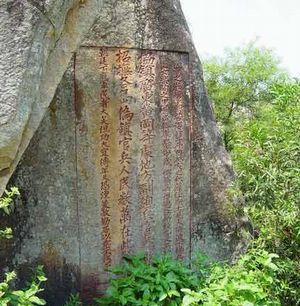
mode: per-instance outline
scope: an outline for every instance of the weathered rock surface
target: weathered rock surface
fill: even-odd
[[[3,52],[7,59],[0,62],[11,77],[4,81],[2,107],[0,138],[0,183],[2,190],[22,155],[22,159],[10,183],[21,188],[22,198],[16,206],[17,214],[12,222],[17,224],[16,239],[8,244],[0,255],[11,254],[10,260],[2,261],[3,265],[18,265],[25,271],[37,262],[43,262],[49,277],[47,296],[50,305],[61,305],[71,290],[79,289],[87,300],[105,287],[107,275],[103,271],[106,264],[117,262],[122,254],[142,249],[150,254],[167,251],[185,259],[200,249],[213,258],[220,259],[229,258],[237,248],[236,223],[226,210],[225,190],[232,180],[231,164],[220,137],[206,93],[200,63],[178,0],[118,0],[86,1],[80,4],[70,1],[53,1],[37,8],[32,1],[25,6],[14,6],[16,16],[10,18],[6,3],[0,4],[6,24],[22,13],[27,19],[14,27],[26,33],[23,43],[17,40]],[[142,207],[141,176],[144,137],[141,133],[150,125],[143,125],[143,101],[148,105],[147,120],[152,113],[155,135],[150,140],[151,177],[155,187],[147,197],[155,200]],[[121,133],[120,124],[122,118],[118,110],[122,108],[122,98],[131,111],[128,118],[133,119],[128,146],[128,165],[120,172],[121,145],[125,143],[114,135]],[[128,79],[118,72],[117,54],[121,52],[130,57],[129,64],[133,77]],[[121,191],[117,185],[127,171],[129,184],[127,206],[118,204]],[[168,100],[171,106],[165,110],[171,124],[169,128],[163,123],[164,113],[162,92],[169,81]],[[172,198],[169,202],[173,215],[167,223],[168,210],[164,202],[166,181]],[[144,89],[149,85],[144,78],[153,80],[149,104]],[[180,82],[176,77],[176,66],[181,77],[182,89],[176,99],[176,88]],[[1,26],[0,39],[7,39],[9,28]],[[57,39],[50,38],[54,23],[58,29]],[[110,192],[112,201],[106,205],[104,191]],[[108,97],[110,108],[104,110],[103,95]],[[164,172],[168,156],[172,159],[172,167]],[[80,42],[80,46],[65,72],[72,53]],[[108,132],[104,132],[104,115],[107,111]],[[161,82],[164,69],[170,73],[165,82]],[[104,136],[111,140],[108,150],[102,140]],[[103,167],[106,152],[109,157],[108,168]],[[170,180],[164,180],[164,173],[170,173]],[[15,38],[24,37],[14,29]],[[108,53],[103,63],[103,51]],[[122,79],[129,85],[123,88]],[[34,133],[28,149],[23,153]],[[16,64],[11,59],[15,52]],[[107,71],[100,67],[101,60]],[[57,87],[55,97],[48,106]],[[16,51],[24,45],[23,52]],[[103,93],[104,83],[108,93]],[[168,141],[163,140],[166,135],[170,136]],[[104,183],[110,182],[109,189]],[[64,77],[56,88],[64,72]]]
[[[102,0],[0,0],[0,78],[1,82],[0,93],[0,194],[2,194],[7,183],[29,142],[40,123],[52,98],[72,55],[102,8]]]

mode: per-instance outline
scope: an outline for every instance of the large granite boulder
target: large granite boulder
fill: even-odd
[[[74,51],[77,47],[101,10],[103,4],[103,0],[0,0],[0,78],[1,82],[0,91],[0,194],[2,194],[8,181],[43,117]]]
[[[21,278],[39,261],[44,264],[48,277],[46,296],[50,305],[61,305],[71,291],[79,290],[86,301],[104,290],[107,283],[106,267],[120,261],[122,255],[143,250],[149,256],[169,251],[180,259],[187,260],[199,250],[216,259],[229,259],[238,247],[238,224],[227,208],[225,192],[233,178],[230,160],[224,148],[205,89],[200,63],[178,0],[53,1],[49,3],[16,1],[1,4],[1,19],[6,25],[1,28],[0,39],[5,41],[7,46],[2,52],[1,64],[6,72],[1,88],[0,120],[0,183],[2,190],[13,173],[10,183],[19,187],[22,195],[17,201],[16,212],[10,222],[16,226],[15,239],[5,245],[0,254],[1,266],[19,266]]]

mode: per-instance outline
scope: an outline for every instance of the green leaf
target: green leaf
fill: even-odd
[[[33,296],[29,298],[29,301],[35,304],[40,305],[46,305],[46,301],[35,296]]]
[[[198,302],[201,300],[193,296],[189,295],[185,295],[182,302],[182,306],[186,306],[193,305],[193,304]]]
[[[168,296],[170,297],[175,296],[180,297],[180,293],[176,290],[172,290],[168,291]]]
[[[25,297],[25,292],[20,290],[16,290],[18,291],[13,291],[12,294],[19,297]]]
[[[44,282],[48,280],[47,279],[44,275],[41,275],[37,276],[37,278],[40,282]]]
[[[159,300],[160,302],[166,299],[168,296],[166,293],[163,293],[159,298]]]

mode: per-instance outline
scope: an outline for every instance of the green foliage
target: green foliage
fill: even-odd
[[[215,106],[215,111],[217,119],[223,134],[226,147],[230,150],[234,140],[232,132],[235,128],[236,121],[243,117],[251,117],[255,115],[257,104],[268,103],[272,101],[272,97],[270,89],[274,83],[286,77],[285,73],[279,68],[279,61],[271,50],[263,48],[256,47],[254,43],[250,43],[242,48],[226,49],[224,58],[213,57],[206,60],[203,65],[206,84],[209,95]]]
[[[71,294],[67,302],[64,306],[81,306],[82,304],[80,300],[79,294],[78,293],[76,294]]]
[[[13,200],[13,197],[17,195],[20,195],[18,188],[14,187],[12,187],[10,191],[5,190],[4,193],[4,197],[3,195],[0,199],[0,210],[2,210],[7,214],[11,213],[10,212],[10,206]]]
[[[13,233],[12,229],[7,227],[8,228],[3,229],[5,230],[0,230],[0,238],[11,239],[13,237]]]
[[[273,259],[279,260],[277,254],[271,254],[263,250],[253,249],[239,259],[237,263],[231,266],[218,263],[207,264],[205,257],[199,256],[193,267],[195,267],[193,272],[187,265],[179,261],[174,260],[169,256],[157,257],[148,263],[144,256],[126,257],[123,265],[112,269],[113,273],[106,296],[97,300],[98,305],[181,305],[185,306],[192,305],[220,306],[261,305],[261,306],[270,305],[275,306],[280,304],[277,298],[272,296],[272,291],[279,269]]]
[[[4,211],[5,214],[10,214],[10,208],[14,196],[19,195],[19,192],[17,188],[16,187],[12,187],[10,191],[5,190],[4,195],[4,196],[0,198],[0,210]],[[13,237],[13,232],[11,228],[7,228],[3,229],[0,229],[0,239],[2,238],[9,239]]]
[[[4,195],[4,196],[0,198],[0,210],[3,210],[6,215],[10,214],[10,207],[12,203],[13,199],[14,196],[19,195],[19,192],[17,188],[16,187],[12,187],[10,191],[5,190]],[[13,232],[11,228],[7,228],[3,229],[0,229],[0,239],[2,238],[9,239],[13,237]]]
[[[287,305],[296,305],[300,300],[300,140],[300,85],[298,81],[291,81],[287,83],[274,84],[271,91],[273,99],[272,104],[261,106],[258,110],[258,116],[244,121],[239,127],[235,134],[235,143],[232,155],[236,170],[238,174],[238,187],[244,195],[246,203],[246,212],[251,218],[258,232],[259,237],[254,244],[276,253],[280,256],[281,260],[279,264],[281,273],[279,273],[278,282],[274,289],[281,298],[282,302]]]
[[[181,289],[185,294],[182,305],[185,306],[192,305],[221,306],[238,306],[242,305],[253,306],[280,305],[279,301],[271,296],[271,288],[274,282],[274,277],[278,268],[272,260],[278,256],[274,254],[270,254],[265,251],[261,251],[255,250],[241,257],[237,263],[232,266],[222,266],[219,264],[212,265],[209,276],[198,292],[188,289]]]
[[[44,305],[47,303],[36,295],[40,292],[44,290],[40,288],[41,283],[47,280],[43,272],[42,266],[38,266],[35,276],[31,282],[28,287],[22,290],[16,290],[12,289],[11,283],[16,277],[15,272],[6,273],[6,276],[4,281],[0,283],[0,305],[3,306],[9,305],[12,306],[27,306],[40,305]]]
[[[47,280],[43,272],[43,266],[38,266],[36,270],[35,274],[32,280],[26,288],[22,290],[15,290],[11,283],[16,279],[16,273],[12,272],[6,273],[4,281],[0,282],[0,306],[25,306],[44,305],[47,303],[36,295],[40,292],[44,290],[40,288],[41,284]],[[18,189],[14,187],[9,191],[5,191],[4,197],[0,198],[0,210],[2,210],[9,215],[12,202],[14,196],[19,195]],[[8,239],[12,237],[12,229],[8,228],[0,231],[0,238],[4,238]]]
[[[144,255],[139,255],[131,257],[125,257],[123,265],[111,269],[113,276],[110,282],[110,285],[107,291],[107,296],[96,300],[99,305],[154,305],[180,305],[183,294],[180,289],[184,287],[188,287],[192,289],[196,289],[199,282],[196,274],[183,262],[174,260],[171,256],[166,256],[156,257],[148,263]]]
[[[238,128],[235,133],[235,148],[231,154],[235,163],[235,167],[239,175],[239,180],[240,187],[248,202],[252,202],[267,207],[274,207],[277,202],[286,203],[287,201],[295,203],[299,195],[300,189],[299,167],[300,153],[300,99],[300,85],[297,83],[293,84],[278,84],[273,86],[272,93],[274,97],[273,104],[262,106],[258,109],[259,114],[256,118],[248,119],[237,125]],[[292,87],[293,89],[298,88],[298,97],[293,92],[288,104],[286,103],[287,93],[282,92],[285,86],[288,90]]]
[[[298,305],[300,301],[300,143],[300,80],[290,78],[282,73],[278,67],[278,61],[270,50],[256,48],[252,43],[246,47],[233,50],[227,52],[224,59],[212,58],[204,65],[209,93],[215,104],[217,118],[223,131],[226,148],[230,150],[237,175],[235,190],[236,195],[243,195],[245,204],[244,208],[245,212],[250,218],[254,227],[254,239],[252,243],[252,248],[265,250],[279,255],[277,276],[272,287],[272,295],[278,297],[283,305]]]

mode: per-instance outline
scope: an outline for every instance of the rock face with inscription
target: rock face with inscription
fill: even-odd
[[[189,59],[187,53],[137,49],[103,47],[99,48],[82,47],[77,51],[75,63],[75,101],[77,109],[76,140],[77,168],[77,190],[79,202],[82,249],[82,271],[84,275],[103,273],[107,267],[120,261],[122,255],[144,251],[149,255],[171,252],[179,259],[188,259],[191,251],[190,227],[191,223],[190,198],[190,172],[191,150],[190,141],[191,133],[189,71]],[[94,228],[98,234],[94,236]],[[90,249],[91,244],[96,247]]]
[[[232,181],[231,164],[220,137],[206,93],[200,64],[191,39],[179,2],[175,0],[107,0],[102,2],[93,24],[73,56],[42,121],[24,154],[10,182],[21,189],[22,196],[17,201],[15,217],[10,220],[16,227],[16,237],[8,243],[0,253],[1,266],[18,266],[24,278],[28,270],[38,262],[42,262],[49,278],[47,284],[46,297],[50,305],[62,305],[71,291],[79,290],[84,300],[89,301],[107,287],[107,275],[106,268],[119,262],[123,255],[143,251],[149,256],[167,252],[182,260],[187,260],[199,250],[216,259],[230,258],[238,248],[238,223],[226,210],[225,190]],[[8,115],[13,108],[13,99],[4,103]],[[12,120],[0,117],[1,122]]]

